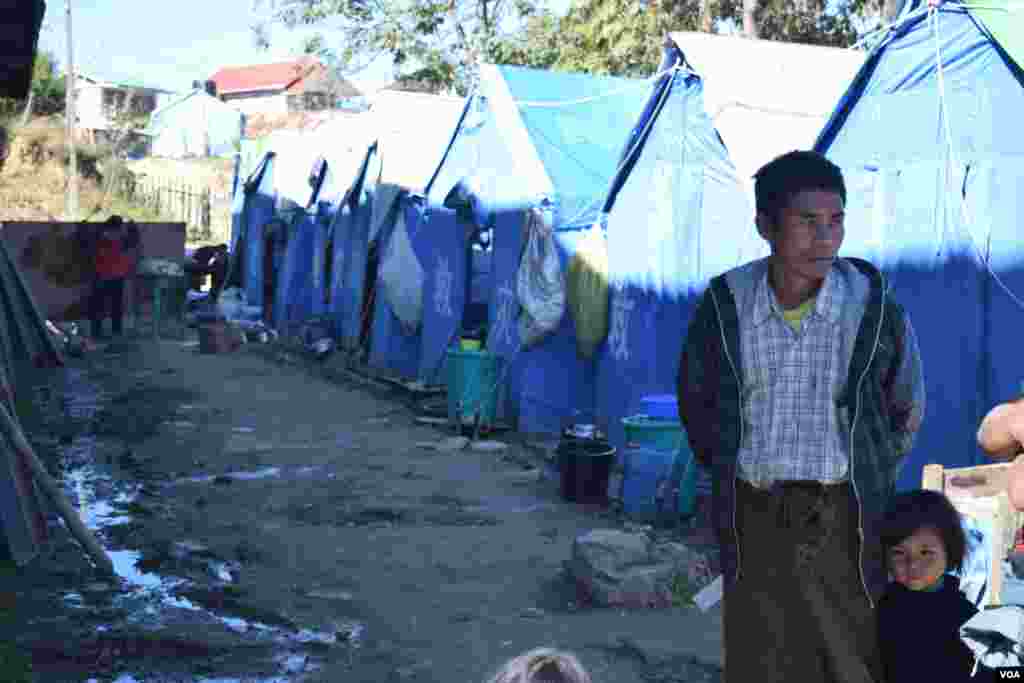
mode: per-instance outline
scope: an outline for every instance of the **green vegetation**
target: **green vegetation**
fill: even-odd
[[[387,56],[394,60],[396,80],[411,90],[417,85],[436,92],[453,88],[462,95],[473,87],[477,63],[488,62],[623,76],[650,76],[660,63],[662,36],[669,31],[737,32],[764,39],[846,47],[894,11],[893,0],[621,0],[575,0],[564,18],[555,15],[544,0],[457,0],[417,2],[406,0],[306,0],[272,7],[265,22],[254,27],[257,44],[269,46],[268,25],[278,23],[290,28],[329,25],[342,34],[336,47],[320,34],[307,41],[306,52],[317,55],[343,73],[357,72],[378,57]]]

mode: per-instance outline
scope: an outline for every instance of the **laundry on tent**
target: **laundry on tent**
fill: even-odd
[[[593,225],[622,155],[623,141],[639,117],[652,81],[545,71],[520,67],[484,65],[477,94],[471,100],[426,191],[429,212],[438,206],[456,207],[457,219],[486,233],[491,241],[473,262],[490,261],[486,279],[470,273],[470,281],[487,282],[490,289],[486,350],[502,359],[498,382],[488,390],[496,393],[499,418],[525,432],[556,432],[578,412],[593,409],[594,361],[579,358],[572,316],[563,315],[557,328],[536,345],[525,349],[520,336],[518,277],[530,210],[540,210],[553,229],[561,269],[565,273],[583,229]]]

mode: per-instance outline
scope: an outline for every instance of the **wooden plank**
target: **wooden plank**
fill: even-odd
[[[940,464],[929,464],[924,466],[923,473],[922,488],[928,490],[943,491],[944,487],[944,466]]]
[[[962,497],[983,497],[998,496],[1006,491],[1009,465],[1009,462],[965,468],[946,469],[943,488],[948,495]]]

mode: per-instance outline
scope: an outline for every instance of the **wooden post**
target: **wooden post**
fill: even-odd
[[[62,493],[59,486],[53,479],[38,459],[16,420],[6,407],[0,404],[0,427],[14,447],[27,463],[40,487],[49,497],[66,523],[70,532],[82,545],[98,566],[111,575],[115,574],[113,563],[93,534],[85,527],[74,508]]]
[[[71,0],[65,0],[67,57],[65,84],[66,88],[65,116],[66,122],[66,142],[68,154],[68,182],[65,200],[65,221],[77,221],[78,209],[78,190],[77,155],[75,142],[76,116],[75,95],[76,83],[73,56],[72,23],[72,9]]]

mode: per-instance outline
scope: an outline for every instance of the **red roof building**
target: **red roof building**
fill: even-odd
[[[232,104],[248,115],[265,114],[284,114],[301,111],[316,111],[335,108],[339,101],[360,97],[361,93],[347,81],[335,75],[315,58],[306,56],[286,62],[270,64],[220,68],[210,79],[215,85],[217,96],[224,101]]]

